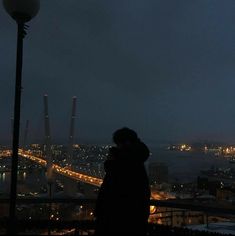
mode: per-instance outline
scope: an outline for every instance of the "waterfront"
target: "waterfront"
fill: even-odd
[[[191,152],[172,151],[165,148],[150,148],[152,154],[149,159],[148,163],[146,163],[146,167],[148,170],[148,165],[154,162],[161,162],[165,164],[169,171],[169,183],[178,182],[182,183],[191,182],[195,182],[201,171],[213,168],[233,168],[234,164],[223,158],[210,153],[196,152]],[[108,152],[108,148],[92,148],[84,146],[82,149],[75,149],[74,168],[82,172],[91,174],[97,174],[97,167],[101,168],[98,173],[103,172],[103,163],[106,158],[105,157]],[[35,188],[34,184],[37,182],[39,187],[44,188],[47,184],[45,174],[45,170],[29,161],[25,162],[24,160],[21,171],[19,171],[18,179],[22,186],[26,185]],[[3,167],[0,177],[0,192],[9,192],[10,177],[9,166],[9,158],[1,160],[2,165],[7,163],[7,170],[5,173]],[[60,152],[61,157],[57,156],[54,160],[63,164],[63,160],[62,156],[64,156],[63,152]],[[100,177],[104,176],[100,173]]]
[[[179,181],[186,182],[195,181],[201,170],[207,170],[211,168],[211,167],[216,168],[230,168],[235,167],[235,165],[231,163],[227,160],[216,156],[210,153],[206,154],[202,152],[189,152],[173,151],[162,148],[151,148],[152,155],[150,158],[149,163],[154,162],[162,162],[168,165],[170,182],[176,180],[174,181]]]

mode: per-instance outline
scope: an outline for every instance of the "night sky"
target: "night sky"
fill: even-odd
[[[235,142],[235,0],[229,0],[120,0],[116,1],[104,0],[41,0],[41,7],[39,15],[29,23],[30,27],[29,32],[25,40],[24,57],[22,108],[22,130],[25,125],[26,118],[30,120],[29,141],[43,140],[43,95],[48,93],[52,136],[54,142],[65,142],[68,138],[69,122],[73,95],[77,97],[76,141],[80,143],[102,143],[109,142],[113,131],[120,127],[127,126],[136,130],[146,143],[153,145],[165,141],[191,141],[206,140]],[[16,26],[0,5],[0,82],[1,86],[0,101],[1,114],[0,119],[0,142],[10,141],[11,121],[13,106],[15,70]]]

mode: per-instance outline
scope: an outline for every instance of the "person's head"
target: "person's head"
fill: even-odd
[[[116,145],[121,147],[124,146],[133,144],[139,141],[139,139],[136,132],[128,128],[125,127],[118,130],[113,133],[113,140]]]

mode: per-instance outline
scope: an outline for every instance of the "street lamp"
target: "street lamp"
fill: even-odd
[[[27,26],[24,24],[37,15],[40,7],[40,0],[3,0],[3,5],[8,14],[16,21],[18,29],[17,38],[17,44],[16,67],[15,95],[14,108],[14,122],[13,131],[12,154],[11,179],[10,202],[9,216],[9,220],[8,233],[12,235],[16,234],[17,231],[16,226],[16,215],[15,208],[16,210],[17,187],[18,158],[19,139],[20,119],[21,92],[22,71],[23,57],[23,40],[26,33]]]

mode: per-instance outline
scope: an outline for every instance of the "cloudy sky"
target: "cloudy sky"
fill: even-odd
[[[25,125],[26,118],[30,120],[29,136],[31,140],[43,140],[43,96],[46,92],[49,97],[49,110],[51,122],[51,131],[54,142],[66,141],[68,136],[69,119],[71,111],[72,96],[77,96],[76,142],[108,142],[114,129],[126,126],[135,129],[146,142],[153,144],[164,140],[175,141],[215,140],[235,142],[235,0],[229,0],[126,0],[112,1],[108,0],[41,0],[41,7],[39,15],[29,23],[30,27],[29,32],[25,40],[24,57],[22,108],[22,130]],[[11,119],[13,113],[16,37],[16,25],[0,6],[0,83],[1,87],[0,98],[0,142],[10,141]]]

